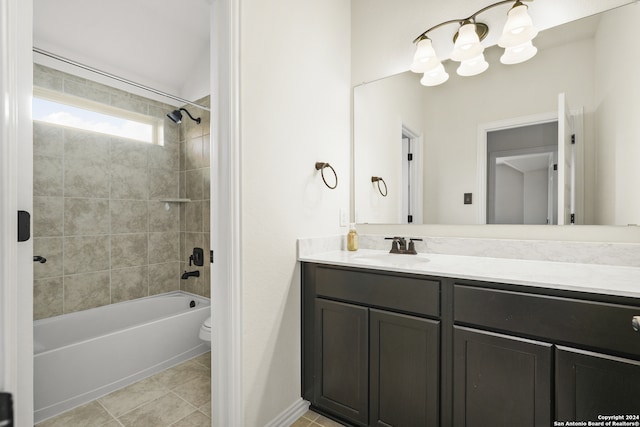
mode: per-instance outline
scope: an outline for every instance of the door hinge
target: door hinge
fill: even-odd
[[[412,153],[408,153],[407,159],[408,161],[412,161],[413,159],[413,155]]]
[[[575,213],[572,213],[570,216],[570,222],[571,224],[575,224]]]
[[[571,144],[575,144],[576,142],[575,134],[572,134],[571,137]]]
[[[212,250],[210,250],[210,263],[214,263],[214,251]]]
[[[26,211],[19,210],[17,214],[18,215],[17,222],[18,231],[17,236],[17,242],[23,242],[30,240],[30,213]]]
[[[553,165],[553,170],[556,171],[558,170],[558,165],[556,164]]]
[[[413,221],[413,217],[412,215],[408,215],[408,223],[412,223]]]

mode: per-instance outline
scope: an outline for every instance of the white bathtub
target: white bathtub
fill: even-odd
[[[200,325],[210,314],[210,301],[206,298],[180,291],[114,304],[40,320],[34,321],[34,385],[35,423],[109,393],[209,350],[198,336]]]

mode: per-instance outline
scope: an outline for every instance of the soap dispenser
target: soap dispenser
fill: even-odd
[[[357,232],[355,228],[355,223],[350,223],[348,235],[347,233],[347,249],[350,251],[354,251],[358,250],[358,236]]]

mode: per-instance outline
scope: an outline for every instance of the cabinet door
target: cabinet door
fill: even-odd
[[[459,427],[543,426],[548,427],[551,421],[551,402],[552,374],[551,369],[552,345],[544,343],[456,326],[454,330],[454,359],[453,400],[454,426]]]
[[[598,415],[640,415],[640,362],[632,360],[558,346],[556,357],[556,385],[557,413],[556,417],[558,421],[598,421]]]
[[[439,419],[439,322],[435,321],[370,309],[370,425],[384,427],[392,426],[397,427],[437,427]]]
[[[316,299],[315,320],[316,353],[315,372],[315,404],[358,425],[368,425],[368,309],[349,304],[320,299]]]

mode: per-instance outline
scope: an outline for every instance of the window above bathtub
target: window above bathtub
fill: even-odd
[[[152,144],[163,145],[163,120],[158,118],[130,111],[60,92],[34,87],[32,108],[33,114],[33,120],[60,126],[90,131]]]

